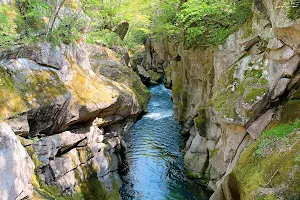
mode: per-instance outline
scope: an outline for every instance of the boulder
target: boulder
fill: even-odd
[[[265,113],[255,121],[248,127],[247,131],[251,136],[255,141],[266,128],[270,123],[274,114],[274,112],[273,110],[269,110]]]
[[[71,96],[64,84],[60,79],[56,71],[50,69],[36,64],[36,63],[27,59],[19,58],[10,60],[1,64],[0,69],[1,77],[0,81],[2,86],[0,89],[1,102],[0,107],[0,116],[5,119],[9,119],[10,123],[17,122],[12,126],[16,132],[22,134],[22,132],[26,135],[29,127],[29,134],[32,138],[37,135],[50,135],[59,132],[63,127],[66,122],[68,113],[68,108]]]
[[[287,134],[291,131],[281,127],[274,127],[283,131],[279,135],[269,135],[269,137],[264,138],[262,137],[251,145],[246,148],[233,170],[228,176],[234,178],[235,184],[239,186],[234,188],[229,192],[232,194],[239,194],[241,199],[269,198],[290,199],[298,199],[300,190],[299,185],[299,158],[298,153],[300,148],[299,137],[299,128],[294,127],[293,134]],[[225,185],[229,186],[234,183],[229,182]]]
[[[192,143],[189,149],[186,153],[184,157],[184,165],[188,172],[186,173],[192,178],[201,178],[203,175],[203,171],[207,170],[205,169],[207,161],[207,156],[208,150],[206,146],[206,139],[198,134],[197,134],[192,141]]]
[[[46,66],[57,69],[61,69],[65,66],[68,65],[68,61],[66,60],[64,56],[65,50],[64,46],[60,47],[54,46],[49,43],[41,43],[37,44],[26,46],[17,47],[17,48],[11,50],[0,52],[0,60],[8,60],[20,58],[26,58],[40,65],[45,66]]]
[[[17,135],[19,135],[25,137],[29,135],[30,128],[29,125],[27,117],[27,114],[22,114],[24,115],[19,115],[8,119],[4,121],[11,127],[11,128],[13,132]]]
[[[130,61],[130,58],[128,53],[128,49],[120,46],[115,46],[111,47],[112,50],[121,56],[121,63],[126,66],[128,66]]]
[[[285,78],[281,78],[278,82],[275,88],[274,89],[273,94],[271,98],[271,99],[275,99],[279,97],[284,94],[284,91],[285,93],[287,87],[291,80],[292,79]]]
[[[143,83],[149,83],[151,79],[151,76],[150,75],[143,66],[139,65],[137,67],[137,72],[141,79]]]
[[[147,71],[150,76],[151,83],[154,84],[160,84],[161,80],[162,80],[163,74],[158,72],[156,72],[152,70],[149,70]]]
[[[129,23],[125,21],[122,21],[121,23],[114,28],[113,32],[114,32],[119,35],[119,37],[123,40],[127,33],[129,28]]]
[[[123,105],[117,104],[119,108],[115,110],[115,113],[120,112],[117,116],[122,116],[135,115],[140,112],[147,109],[148,102],[150,98],[150,93],[143,83],[139,77],[132,69],[127,66],[121,64],[118,59],[116,55],[113,51],[106,49],[98,47],[94,47],[89,55],[90,60],[93,71],[100,77],[105,77],[112,81],[115,89],[120,93],[122,98],[117,99],[119,104],[121,100]],[[123,117],[120,118],[123,119]]]
[[[34,167],[35,167],[33,162],[20,142],[9,126],[5,123],[1,122],[0,125],[0,171],[1,175],[0,188],[0,198],[3,200],[9,200],[22,199],[28,197],[33,192],[31,184],[31,179],[34,172]]]

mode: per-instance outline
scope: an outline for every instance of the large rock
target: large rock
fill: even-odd
[[[146,109],[150,96],[149,92],[140,79],[126,64],[125,57],[123,63],[115,52],[109,49],[94,45],[63,45],[54,48],[48,44],[38,44],[36,49],[32,46],[22,47],[9,51],[1,52],[0,73],[0,118],[5,120],[20,136],[31,137],[31,141],[22,138],[22,142],[35,164],[35,173],[32,177],[35,192],[33,198],[38,198],[42,196],[46,198],[59,198],[63,195],[74,195],[81,192],[85,199],[92,197],[114,199],[120,199],[119,189],[121,185],[117,170],[121,163],[120,152],[124,151],[126,147],[120,134],[124,127],[120,128],[120,133],[114,131],[105,133],[97,127],[106,127],[119,122],[125,125],[127,118],[131,117],[135,118]],[[21,181],[19,189],[25,192],[19,197],[27,195]],[[25,170],[31,166],[31,162],[22,163]],[[27,181],[25,176],[22,181]]]
[[[18,125],[12,127],[20,134],[26,135],[26,127],[19,126],[27,126],[25,117],[29,126],[29,134],[32,138],[37,135],[50,135],[64,130],[71,126],[81,123],[89,123],[97,117],[101,117],[108,124],[122,120],[128,116],[136,115],[146,109],[149,96],[148,91],[131,69],[121,63],[121,61],[114,52],[108,49],[94,45],[62,45],[59,47],[54,47],[46,43],[34,46],[22,47],[9,51],[2,52],[1,55],[4,60],[1,64],[0,72],[2,76],[1,82],[4,87],[2,87],[2,98],[0,106],[0,113],[1,117],[18,123]],[[101,66],[110,67],[110,72],[101,74],[99,70]],[[17,116],[26,111],[27,115],[19,120]],[[126,81],[129,76],[130,80]],[[118,72],[117,76],[114,72]]]
[[[134,115],[144,110],[147,110],[147,106],[150,98],[150,93],[139,77],[132,69],[127,66],[120,64],[120,60],[113,51],[106,49],[98,47],[90,48],[90,52],[89,56],[91,64],[93,70],[98,76],[102,76],[106,77],[112,81],[120,84],[115,87],[122,95],[122,97],[118,100],[123,102],[121,107],[119,104],[119,108],[115,111],[122,112],[121,116],[124,116],[126,112]]]
[[[38,194],[44,194],[40,187],[42,186],[47,188],[48,186],[57,188],[64,195],[74,195],[80,192],[83,193],[84,198],[89,198],[85,196],[93,195],[98,198],[105,198],[120,199],[119,190],[121,183],[119,175],[116,173],[121,163],[121,159],[119,153],[122,152],[122,143],[124,143],[121,136],[117,133],[109,132],[105,134],[103,129],[99,129],[96,125],[98,120],[95,120],[90,128],[83,128],[70,131],[66,131],[60,134],[46,137],[27,145],[26,148],[32,148],[31,152],[31,156],[35,157],[37,165],[36,175],[39,176],[40,181],[38,186],[35,186]],[[97,192],[93,194],[88,191],[93,187]],[[50,192],[50,197],[57,197],[56,194]],[[89,185],[93,183],[95,186]]]
[[[151,76],[150,75],[144,67],[140,65],[138,65],[137,68],[137,72],[139,76],[140,76],[143,83],[149,83],[151,79]]]
[[[274,116],[274,112],[273,110],[269,110],[265,113],[248,127],[247,131],[255,141],[266,128],[270,123],[272,120],[273,114]]]
[[[64,124],[66,123],[70,98],[70,94],[63,83],[59,78],[56,71],[38,65],[31,60],[18,58],[20,59],[15,59],[5,62],[0,65],[0,69],[1,77],[0,81],[2,86],[0,89],[1,100],[0,109],[0,116],[5,119],[13,117],[22,113],[27,113],[22,120],[20,119],[18,123],[20,127],[15,129],[21,129],[17,132],[26,132],[28,128],[26,121],[27,120],[30,128],[29,133],[30,136],[43,135],[50,135],[59,131],[62,130]],[[16,119],[11,121],[18,121]]]
[[[234,194],[238,194],[241,199],[274,198],[285,199],[298,199],[300,190],[299,185],[300,178],[299,175],[299,159],[298,152],[300,147],[299,140],[299,128],[293,127],[296,129],[292,130],[282,129],[284,126],[274,128],[278,130],[281,129],[281,136],[275,134],[262,137],[253,144],[248,147],[242,155],[233,171],[227,176],[234,179],[234,182],[224,182],[222,187],[236,185],[227,193]]]
[[[121,61],[123,65],[128,66],[130,62],[130,58],[128,53],[128,49],[120,46],[113,46],[111,49],[119,55],[121,56]]]
[[[206,167],[208,150],[206,146],[206,139],[197,134],[192,141],[191,145],[189,149],[186,153],[184,157],[184,165],[187,170],[188,176],[192,178],[200,178],[203,176],[203,172],[207,169],[204,168]]]
[[[129,23],[125,21],[122,22],[118,25],[115,27],[113,31],[120,36],[121,39],[123,40],[127,33],[129,28]]]
[[[20,142],[16,136],[8,125],[2,122],[0,125],[0,171],[1,175],[0,188],[0,198],[4,200],[9,200],[22,199],[27,196],[31,195],[32,191],[31,180],[34,170],[34,163],[28,155],[25,149]]]
[[[7,60],[19,58],[26,58],[35,62],[41,65],[46,66],[57,69],[61,69],[65,66],[69,64],[68,63],[64,56],[65,48],[59,47],[52,45],[49,43],[41,43],[37,44],[34,44],[34,45],[18,47],[9,51],[5,51],[0,53],[0,60],[4,60],[5,59]]]

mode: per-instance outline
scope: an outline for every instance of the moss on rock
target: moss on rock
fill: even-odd
[[[156,72],[152,70],[148,70],[147,72],[149,73],[151,80],[153,84],[159,84],[161,82],[162,78],[162,75],[164,74]]]
[[[285,104],[283,105],[281,113],[281,122],[284,123],[292,122],[297,119],[300,118],[300,112],[296,112],[300,110],[300,100],[290,100]]]
[[[242,117],[247,118],[251,112],[251,107],[262,99],[262,97],[268,93],[268,82],[263,72],[266,68],[262,65],[263,61],[261,60],[252,62],[250,57],[244,57],[238,64],[234,65],[225,73],[221,77],[218,81],[218,88],[213,95],[212,99],[212,103],[215,110],[220,118],[226,119],[232,121],[238,120]],[[240,105],[248,105],[242,107]],[[245,65],[245,61],[247,62]]]
[[[28,67],[17,72],[14,71],[4,66],[0,66],[0,118],[8,118],[27,111],[33,108],[36,108],[42,105],[48,105],[56,98],[66,94],[68,92],[66,88],[59,78],[55,71],[47,70],[41,70],[30,68]],[[28,63],[29,66],[32,63]]]
[[[79,103],[83,105],[96,104],[110,105],[115,99],[115,98],[119,96],[119,93],[113,88],[109,86],[107,82],[103,80],[96,76],[93,77],[86,72],[79,66],[73,62],[71,63],[74,63],[70,66],[70,70],[72,74],[73,78],[65,83],[68,89],[72,92],[73,100],[74,101],[75,100]]]
[[[297,159],[300,149],[300,136],[299,132],[300,128],[300,122],[296,121],[295,123],[281,125],[263,133],[259,140],[248,147],[242,155],[238,163],[232,172],[231,175],[236,177],[237,182],[241,199],[278,199],[276,198],[285,199],[300,199],[300,190],[299,186],[300,178],[300,164]],[[263,151],[257,151],[262,147]]]

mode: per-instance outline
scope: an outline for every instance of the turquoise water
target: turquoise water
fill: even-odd
[[[124,200],[198,200],[202,200],[209,199],[210,194],[203,188],[194,184],[188,179],[184,173],[183,160],[183,156],[180,150],[184,144],[184,138],[180,135],[181,127],[173,118],[173,104],[171,100],[171,90],[167,89],[162,85],[154,86],[149,88],[152,95],[148,108],[149,112],[145,115],[134,125],[129,133],[124,137],[128,147],[126,154],[126,160],[121,173],[123,180],[123,185],[121,189],[121,195]]]

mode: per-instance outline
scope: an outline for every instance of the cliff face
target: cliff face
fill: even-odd
[[[295,15],[295,7],[291,8],[286,6],[285,2],[281,0],[260,0],[253,3],[253,15],[239,30],[228,38],[225,43],[217,47],[191,49],[185,50],[183,44],[172,44],[158,41],[146,46],[147,58],[154,67],[163,68],[165,72],[166,85],[172,86],[176,117],[183,125],[185,134],[189,137],[185,149],[185,167],[190,178],[202,178],[215,193],[210,199],[250,199],[270,197],[296,198],[299,193],[298,189],[293,189],[291,193],[287,192],[289,187],[294,188],[293,184],[298,180],[296,175],[299,167],[296,161],[296,155],[292,154],[298,147],[298,141],[297,126],[288,123],[294,123],[299,117],[299,99],[298,95],[299,79],[299,64],[300,60],[299,51],[299,21]],[[277,177],[279,173],[283,174],[285,170],[290,170],[289,178],[284,179],[285,175]],[[272,168],[268,166],[276,165],[281,162],[285,163],[284,167]],[[245,153],[240,160],[241,152]],[[282,128],[279,124],[287,124]],[[271,134],[262,132],[269,130]],[[259,170],[265,172],[257,174]],[[283,145],[283,141],[289,140]],[[287,130],[285,126],[290,126]]]
[[[150,96],[149,92],[140,79],[126,64],[127,54],[118,54],[107,48],[94,45],[63,45],[57,47],[44,43],[21,47],[0,53],[0,85],[0,113],[1,121],[0,125],[1,143],[0,156],[2,164],[0,170],[2,177],[0,192],[1,199],[21,199],[27,196],[34,199],[68,198],[75,199],[120,199],[118,191],[121,183],[118,173],[118,167],[121,163],[121,154],[127,146],[122,139],[122,134],[127,131],[138,115],[145,111]]]

